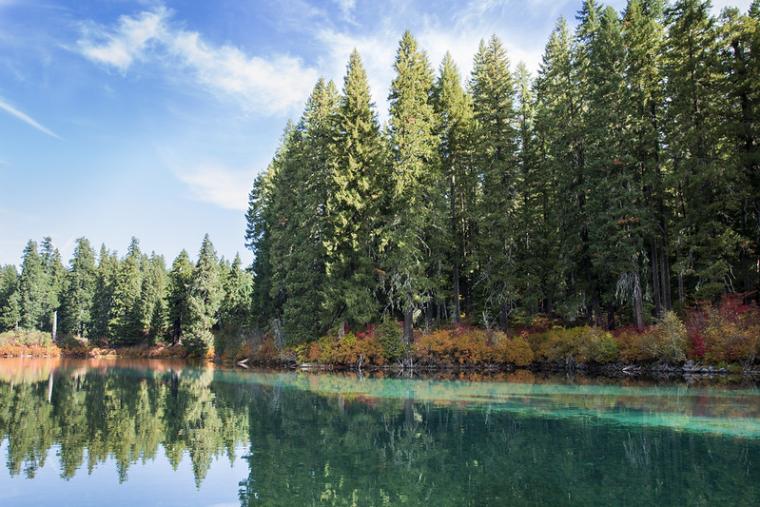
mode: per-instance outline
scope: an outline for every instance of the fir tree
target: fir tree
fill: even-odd
[[[20,314],[18,286],[19,276],[15,266],[11,265],[7,265],[0,268],[0,332],[8,330],[15,329],[19,326]]]
[[[227,330],[240,331],[246,327],[248,317],[251,303],[252,281],[251,275],[242,268],[242,262],[240,256],[236,255],[232,263],[224,273],[223,287],[224,297],[221,304],[220,317],[220,327]]]
[[[114,289],[119,263],[116,254],[108,251],[104,245],[101,246],[98,257],[98,262],[95,292],[93,300],[92,319],[89,334],[89,338],[101,339],[105,339],[109,337],[109,324],[111,317],[113,303]]]
[[[513,105],[515,97],[514,85],[507,56],[500,40],[493,35],[486,45],[482,40],[474,60],[471,84],[471,91],[476,122],[476,162],[480,181],[482,186],[478,211],[478,221],[476,259],[477,279],[476,284],[482,318],[487,325],[496,314],[502,327],[506,327],[508,314],[515,300],[514,241],[514,212],[517,177],[517,133],[515,127],[516,116]]]
[[[459,71],[448,52],[441,64],[439,76],[435,84],[433,101],[438,119],[437,132],[439,143],[439,155],[442,167],[442,172],[448,184],[445,192],[448,202],[448,213],[449,225],[447,235],[448,243],[443,251],[451,266],[451,294],[452,306],[451,311],[454,322],[458,322],[463,311],[462,304],[464,298],[464,308],[469,311],[471,300],[469,289],[471,282],[467,268],[469,258],[472,254],[477,181],[472,162],[473,154],[472,148],[473,116],[471,100],[463,88]]]
[[[188,301],[190,285],[192,280],[193,268],[188,253],[183,249],[172,264],[171,270],[168,276],[167,304],[168,308],[169,332],[172,344],[178,343],[182,337],[188,323],[189,315]]]
[[[417,48],[417,42],[409,32],[405,32],[399,44],[394,67],[396,74],[391,86],[390,101],[390,134],[392,169],[390,196],[392,221],[388,226],[389,242],[386,254],[386,262],[390,277],[388,285],[391,299],[404,314],[404,339],[408,344],[413,338],[412,334],[414,313],[429,297],[432,287],[427,271],[430,254],[429,246],[425,241],[430,223],[435,221],[433,201],[428,191],[435,188],[439,180],[437,156],[438,142],[435,134],[436,122],[431,98],[433,81],[433,75],[425,53]]]
[[[188,293],[188,310],[187,327],[183,339],[183,343],[192,350],[202,354],[213,342],[212,327],[217,323],[219,311],[223,296],[218,260],[213,246],[208,235],[205,235],[200,250],[198,260],[193,270]]]
[[[371,321],[377,315],[378,305],[375,292],[377,285],[375,273],[378,244],[379,207],[383,205],[382,178],[385,161],[382,141],[365,71],[358,52],[354,51],[350,56],[339,105],[334,120],[334,134],[327,178],[327,194],[322,231],[326,258],[324,291],[325,327],[337,326],[342,333],[345,324],[362,325]]]
[[[119,262],[113,285],[112,301],[110,315],[108,323],[108,336],[113,344],[128,345],[138,343],[142,336],[142,326],[139,311],[143,274],[144,257],[139,248],[139,241],[133,237],[128,248],[126,256]]]
[[[70,262],[70,267],[66,275],[65,287],[62,297],[61,329],[63,333],[82,336],[86,336],[91,327],[93,308],[97,282],[97,270],[95,260],[95,252],[86,238],[79,238],[76,242],[75,250]]]
[[[20,327],[30,330],[42,329],[48,326],[49,316],[45,313],[49,303],[47,285],[48,281],[43,261],[38,251],[36,242],[30,240],[24,248],[19,285]]]

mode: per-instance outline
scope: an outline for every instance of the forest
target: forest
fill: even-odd
[[[269,335],[281,346],[302,344],[328,334],[339,337],[398,320],[405,345],[414,342],[416,331],[461,324],[508,331],[544,319],[567,326],[642,330],[670,316],[737,293],[746,306],[757,300],[760,280],[760,0],[754,0],[746,14],[732,7],[715,16],[708,0],[630,0],[622,13],[591,0],[583,1],[574,31],[564,19],[557,20],[535,77],[521,64],[513,66],[501,41],[494,36],[482,41],[473,61],[471,75],[465,80],[448,54],[436,71],[411,33],[404,33],[399,43],[389,92],[387,121],[381,122],[359,53],[351,53],[341,91],[333,81],[318,80],[299,120],[288,124],[271,164],[255,181],[250,193],[245,240],[255,257],[251,266],[218,258],[207,235],[194,263],[184,250],[168,269],[162,256],[143,253],[134,239],[123,258],[103,246],[97,256],[87,239],[80,239],[67,268],[50,240],[26,245],[20,269],[6,265],[0,274],[0,329],[51,329],[55,313],[60,333],[107,340],[112,346],[166,341],[203,349],[213,343],[214,335]]]

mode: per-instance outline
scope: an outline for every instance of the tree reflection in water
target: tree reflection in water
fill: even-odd
[[[699,504],[719,502],[747,505],[760,503],[760,395],[753,387],[736,390],[695,388],[682,385],[653,386],[588,383],[556,384],[524,373],[508,382],[428,381],[285,373],[248,373],[159,362],[19,360],[0,362],[0,441],[4,440],[7,472],[32,478],[48,459],[56,454],[63,479],[94,471],[100,464],[112,459],[121,481],[128,481],[130,467],[151,465],[162,452],[175,471],[185,455],[189,456],[196,486],[200,486],[214,460],[246,460],[249,473],[239,484],[241,505],[499,505],[503,504],[652,505]],[[238,457],[235,451],[248,446],[248,454]]]

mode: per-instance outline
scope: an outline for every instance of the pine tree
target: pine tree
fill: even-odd
[[[19,281],[19,275],[14,265],[7,265],[0,268],[0,332],[17,328],[19,324],[20,315],[18,285]]]
[[[142,327],[139,308],[143,276],[142,272],[145,259],[139,248],[139,241],[133,237],[128,248],[126,256],[119,262],[113,286],[112,303],[108,325],[108,337],[111,343],[119,345],[131,345],[139,342],[142,337]]]
[[[557,312],[571,322],[580,315],[584,300],[575,278],[574,266],[581,247],[581,237],[577,222],[571,220],[578,213],[578,200],[574,194],[574,184],[580,160],[578,128],[579,118],[579,98],[572,58],[570,37],[566,21],[562,17],[558,22],[548,41],[537,78],[534,85],[536,98],[534,129],[536,138],[537,198],[540,202],[540,232],[533,250],[538,253],[534,258],[542,296],[541,309],[547,313]]]
[[[476,258],[478,275],[476,283],[481,315],[487,326],[495,312],[502,327],[506,327],[508,315],[515,301],[514,238],[514,212],[517,175],[517,133],[515,127],[516,117],[513,104],[515,97],[514,85],[506,53],[501,42],[496,36],[492,36],[487,45],[482,41],[475,57],[470,85],[476,122],[476,162],[482,187],[479,203]]]
[[[294,343],[318,336],[323,327],[323,288],[326,264],[325,231],[327,227],[326,209],[330,191],[330,177],[331,145],[334,135],[333,123],[338,103],[338,94],[333,84],[320,79],[315,86],[300,121],[290,132],[276,162],[277,168],[271,179],[271,190],[268,210],[273,221],[269,230],[268,260],[272,273],[270,292],[281,304],[283,330],[288,341]]]
[[[517,185],[514,220],[515,239],[514,270],[514,290],[524,310],[531,314],[541,310],[544,297],[542,288],[540,266],[535,260],[546,250],[538,249],[545,235],[550,233],[542,228],[542,191],[544,183],[538,169],[538,145],[535,132],[535,104],[530,75],[525,65],[520,63],[515,74],[517,93],[517,120],[518,150],[516,179]]]
[[[25,247],[23,254],[21,273],[19,280],[19,301],[21,317],[20,322],[21,327],[28,330],[43,329],[47,324],[49,317],[46,313],[48,303],[47,278],[44,265],[37,248],[37,243],[30,240]]]
[[[733,290],[732,264],[736,261],[740,237],[727,219],[736,212],[738,204],[737,195],[731,191],[732,174],[724,172],[726,139],[722,130],[722,112],[727,105],[720,95],[718,36],[714,19],[710,14],[710,2],[700,0],[680,0],[665,11],[668,31],[665,53],[666,90],[669,96],[666,112],[666,131],[669,154],[673,162],[672,185],[675,193],[675,263],[673,267],[678,279],[679,302],[686,303],[686,297],[711,298],[723,292]]]
[[[277,169],[277,156],[263,173],[256,178],[249,196],[246,224],[245,244],[253,253],[254,259],[251,269],[253,276],[253,286],[251,308],[253,324],[259,329],[264,329],[277,313],[276,306],[271,296],[272,278],[272,268],[270,260],[271,230],[270,208],[272,188],[272,179]]]
[[[111,318],[113,303],[114,288],[119,264],[116,254],[108,251],[104,245],[101,245],[98,257],[98,263],[95,292],[93,300],[92,319],[88,336],[95,339],[105,339],[109,337],[109,323]]]
[[[625,48],[621,23],[615,10],[608,6],[599,17],[598,28],[585,39],[586,52],[592,63],[587,70],[584,85],[588,100],[585,125],[586,168],[588,185],[587,194],[587,206],[589,233],[589,248],[592,266],[592,299],[607,310],[606,326],[612,327],[616,320],[615,315],[619,303],[630,303],[636,328],[643,329],[644,319],[642,274],[646,259],[642,218],[641,172],[629,147],[631,141],[627,127],[628,113],[624,99],[626,95]],[[603,322],[600,315],[596,315],[597,323]]]
[[[61,303],[61,297],[64,287],[66,271],[62,263],[60,252],[54,246],[50,237],[44,237],[40,247],[40,255],[44,268],[45,275],[47,279],[45,287],[46,299],[43,312],[46,316],[42,328],[45,330],[51,330],[53,314],[58,311]]]
[[[165,334],[167,324],[167,311],[166,298],[168,279],[164,258],[153,253],[143,264],[142,282],[139,299],[136,306],[136,311],[141,338],[147,338],[149,342],[153,343]]]
[[[391,147],[392,167],[390,197],[392,220],[388,225],[389,243],[386,254],[386,263],[390,277],[388,287],[391,300],[404,314],[404,341],[410,343],[412,339],[414,312],[427,301],[433,288],[428,272],[431,252],[425,240],[428,235],[428,226],[436,220],[434,203],[427,191],[437,186],[440,173],[437,169],[438,141],[435,134],[436,122],[431,98],[433,82],[433,75],[425,53],[417,48],[417,42],[409,32],[405,32],[399,44],[394,67],[396,74],[391,86],[389,131]]]
[[[229,331],[240,331],[246,327],[248,317],[251,303],[252,281],[251,275],[242,268],[242,262],[240,256],[236,255],[231,265],[224,273],[223,287],[224,297],[221,304],[220,317],[220,327]]]
[[[323,328],[337,326],[341,333],[345,325],[363,325],[375,318],[378,311],[376,294],[377,280],[375,274],[377,254],[380,239],[377,232],[380,228],[378,208],[383,205],[382,178],[385,163],[382,140],[370,93],[367,76],[357,51],[351,53],[344,80],[343,91],[334,121],[334,135],[327,179],[327,196],[322,229],[326,258],[324,292],[325,318]]]
[[[626,144],[632,164],[636,166],[641,182],[644,201],[641,212],[642,228],[649,257],[650,284],[655,313],[658,317],[671,308],[670,263],[668,248],[670,213],[667,200],[665,181],[665,155],[661,137],[664,101],[662,69],[662,56],[664,40],[664,30],[662,24],[664,5],[663,0],[629,0],[624,16],[623,35],[626,50],[625,77],[627,88],[622,98],[628,119],[626,127]]]
[[[223,297],[218,258],[208,235],[205,235],[200,250],[198,260],[193,270],[191,281],[189,286],[188,305],[188,315],[186,332],[183,332],[183,343],[194,352],[203,353],[212,345],[213,339],[211,332],[213,326],[217,323],[219,310]]]
[[[740,238],[738,265],[732,268],[739,283],[738,289],[744,292],[756,292],[760,298],[760,275],[757,268],[760,257],[760,81],[757,77],[760,73],[760,1],[755,0],[746,15],[741,15],[736,8],[724,9],[720,31],[721,56],[723,71],[723,92],[728,99],[724,126],[730,151],[731,172],[733,176],[732,191],[736,193],[738,204],[735,215],[731,217]]]
[[[467,268],[469,258],[472,254],[477,181],[472,162],[473,127],[474,123],[471,100],[463,88],[459,71],[448,52],[441,64],[439,76],[435,84],[433,99],[436,114],[438,118],[437,133],[439,140],[439,155],[442,167],[442,173],[448,183],[446,190],[449,226],[447,234],[440,234],[448,238],[448,244],[443,251],[451,264],[451,293],[452,306],[451,311],[454,322],[458,322],[463,311],[463,298],[466,311],[470,311],[471,303],[470,287],[471,282]]]
[[[177,344],[181,339],[188,324],[189,314],[188,300],[189,296],[190,285],[192,281],[193,267],[188,254],[184,249],[173,262],[168,278],[167,300],[169,327],[169,332],[172,344]]]
[[[90,328],[97,282],[97,270],[95,262],[95,252],[86,238],[78,238],[66,277],[65,286],[62,297],[61,311],[61,329],[63,333],[81,336],[86,336]]]

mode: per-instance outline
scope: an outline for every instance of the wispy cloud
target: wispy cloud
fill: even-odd
[[[0,109],[30,126],[47,135],[57,139],[62,140],[60,136],[51,130],[41,124],[27,114],[11,105],[0,98]]]
[[[178,179],[187,185],[194,197],[200,201],[210,203],[229,210],[241,211],[247,209],[247,199],[251,183],[258,171],[257,169],[245,170],[232,169],[217,163],[200,166],[175,172]]]
[[[162,39],[167,29],[166,24],[169,13],[164,7],[160,7],[153,11],[143,12],[134,17],[121,15],[115,27],[109,29],[95,24],[85,24],[83,30],[84,37],[78,41],[78,45],[82,54],[91,60],[114,67],[125,73],[135,60],[142,57],[149,43]]]
[[[238,100],[248,111],[267,114],[286,114],[302,104],[318,76],[317,71],[304,65],[300,59],[287,55],[251,56],[235,46],[212,44],[204,40],[200,33],[172,26],[170,11],[163,7],[142,12],[134,16],[122,16],[115,25],[110,27],[92,24],[85,25],[78,46],[80,53],[90,60],[110,66],[125,73],[137,61],[160,63],[176,78],[187,81],[212,93]]]

